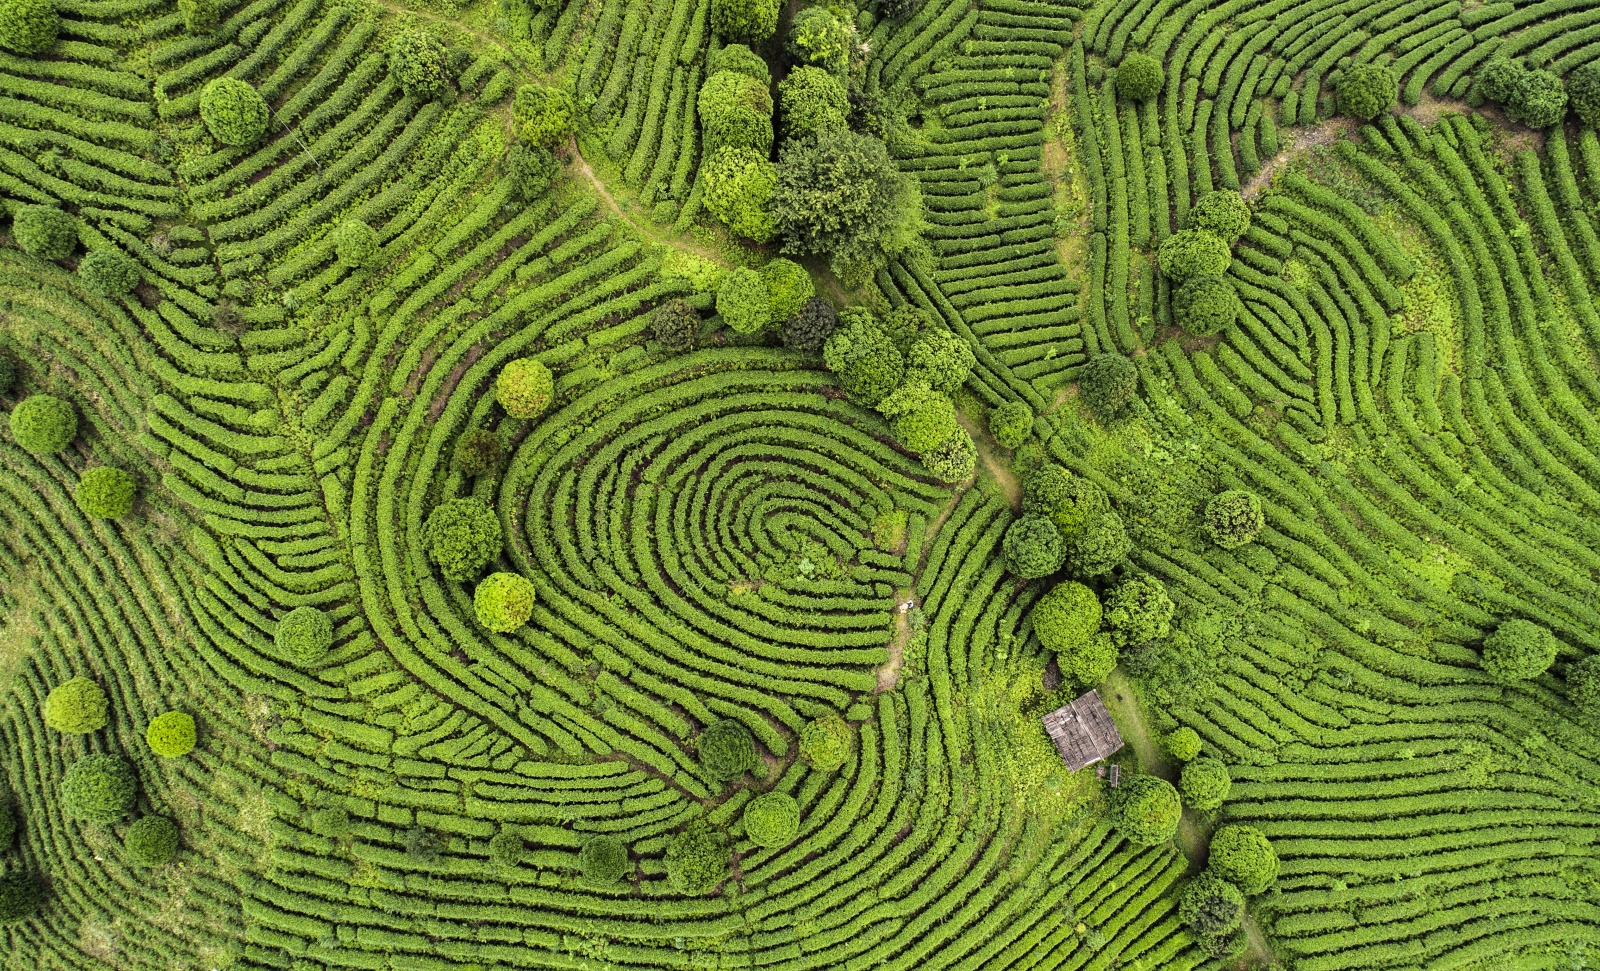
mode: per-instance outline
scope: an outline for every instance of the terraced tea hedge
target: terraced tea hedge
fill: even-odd
[[[761,262],[724,244],[700,219],[698,93],[715,49],[710,0],[400,6],[272,0],[218,4],[215,29],[161,1],[69,0],[43,54],[0,53],[0,192],[8,215],[39,205],[69,214],[68,255],[0,246],[0,352],[19,374],[2,405],[50,393],[78,418],[68,447],[37,455],[0,431],[0,768],[21,829],[0,854],[4,875],[41,877],[41,908],[0,928],[5,965],[32,968],[504,968],[1033,969],[1218,967],[1178,917],[1178,894],[1212,822],[1247,823],[1269,836],[1281,863],[1276,887],[1253,900],[1249,958],[1307,970],[1581,966],[1597,933],[1594,722],[1568,699],[1567,671],[1597,648],[1600,141],[1576,121],[1535,134],[1474,108],[1477,73],[1495,56],[1522,57],[1563,77],[1600,56],[1595,10],[1577,3],[922,0],[858,17],[859,91],[901,167],[920,178],[933,260],[893,262],[850,302],[919,310],[972,347],[978,363],[955,399],[974,434],[1005,404],[1015,453],[985,439],[977,480],[940,484],[808,354],[706,325],[687,351],[657,341],[650,314],[674,298],[710,318],[714,291],[683,260]],[[1013,473],[1046,456],[1104,488],[1130,531],[1134,568],[1160,578],[1178,608],[1165,647],[1130,646],[1107,692],[1133,746],[1117,757],[1129,773],[1152,752],[1130,712],[1158,730],[1189,726],[1233,778],[1227,802],[1176,842],[1143,848],[1116,835],[1094,772],[1067,774],[1036,717],[1061,699],[1027,613],[1049,584],[1005,572]],[[1253,217],[1222,279],[1239,297],[1238,321],[1218,335],[1183,335],[1155,254],[1206,191],[1243,190]],[[502,634],[479,623],[472,588],[436,569],[424,524],[443,501],[471,497],[495,512],[504,546],[485,570],[525,576],[536,594],[528,623]],[[553,189],[529,200],[506,171],[514,90],[530,81],[570,90],[579,121]],[[138,782],[133,810],[101,823],[72,818],[62,791],[69,768],[89,754],[125,758]],[[1506,685],[1481,669],[1482,639],[1508,618],[1536,622],[1560,643],[1548,673]],[[205,86],[225,76],[254,88],[270,112],[259,140],[222,145],[200,117]],[[404,25],[439,37],[448,90],[408,96],[390,73],[385,43]],[[1139,395],[1114,421],[1079,407],[1081,365],[1108,352],[1136,362]],[[669,846],[705,825],[726,841],[725,875],[705,894],[682,894],[668,878]],[[1340,77],[1360,63],[1394,71],[1401,107],[1363,126],[1333,115]],[[1266,523],[1254,542],[1223,550],[1203,529],[1206,502],[1228,488],[1258,495]],[[553,401],[534,418],[510,418],[494,396],[504,366],[531,357],[554,374]],[[80,676],[104,689],[110,721],[84,734],[45,724],[48,693]],[[792,843],[762,847],[743,833],[744,807],[767,791],[791,796],[800,818]],[[137,486],[126,515],[89,517],[74,498],[85,470],[124,469]],[[743,726],[755,763],[734,781],[708,766],[700,733],[719,722]],[[1152,101],[1118,100],[1114,69],[1134,52],[1160,60],[1165,82]],[[850,756],[837,770],[802,758],[800,738],[816,720],[849,726]],[[175,821],[178,856],[163,866],[124,845],[136,819]],[[325,652],[285,650],[278,626],[297,609],[332,629]],[[619,880],[585,877],[580,853],[602,836],[626,848]],[[196,741],[152,751],[151,722],[171,711],[193,715]],[[373,245],[364,261],[335,251],[356,222]],[[463,471],[456,446],[471,434],[483,460]]]

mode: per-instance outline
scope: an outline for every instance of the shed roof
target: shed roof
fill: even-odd
[[[1042,718],[1045,728],[1063,759],[1072,770],[1076,771],[1104,759],[1119,750],[1124,743],[1114,722],[1096,690],[1091,690],[1069,704],[1047,714]]]

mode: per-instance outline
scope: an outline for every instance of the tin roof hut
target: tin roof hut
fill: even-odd
[[[1071,770],[1076,771],[1105,759],[1120,749],[1124,743],[1114,722],[1096,690],[1091,690],[1069,704],[1047,714],[1043,718],[1044,726],[1062,758]]]

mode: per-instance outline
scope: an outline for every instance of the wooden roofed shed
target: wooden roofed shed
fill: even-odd
[[[1043,718],[1044,727],[1070,770],[1077,771],[1102,760],[1117,752],[1124,744],[1117,727],[1096,690],[1091,690],[1069,704],[1047,714]]]

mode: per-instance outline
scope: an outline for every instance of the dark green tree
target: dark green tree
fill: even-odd
[[[1138,388],[1138,370],[1132,361],[1123,355],[1103,353],[1092,356],[1082,369],[1079,385],[1080,392],[1094,413],[1103,420],[1113,418],[1122,412],[1136,397]]]
[[[1109,573],[1124,562],[1133,549],[1120,514],[1108,510],[1087,517],[1079,528],[1070,533],[1065,543],[1065,563],[1070,573],[1081,578],[1095,577]]]
[[[517,199],[525,203],[532,202],[546,195],[560,170],[559,163],[549,148],[539,145],[527,145],[519,142],[511,146],[507,152],[505,167],[507,175],[512,183]]]
[[[180,835],[177,825],[171,820],[163,816],[147,815],[135,820],[128,828],[124,836],[124,849],[127,859],[136,866],[147,867],[161,866],[171,861],[179,849]]]
[[[1235,323],[1243,308],[1234,286],[1225,276],[1202,274],[1190,278],[1179,287],[1173,298],[1173,316],[1178,325],[1190,333],[1201,336],[1211,336],[1222,333]]]
[[[680,893],[693,896],[708,893],[728,877],[730,859],[725,835],[705,821],[698,819],[691,821],[669,844],[664,858],[669,886]]]
[[[478,428],[463,433],[457,441],[453,456],[453,462],[463,475],[473,477],[498,470],[502,461],[503,447],[498,435],[492,429]]]
[[[1569,666],[1566,675],[1568,700],[1592,717],[1600,718],[1600,655],[1592,655]]]
[[[1251,217],[1249,206],[1238,192],[1227,190],[1214,190],[1200,196],[1191,208],[1187,219],[1186,228],[1211,232],[1231,244],[1237,242],[1250,227]]]
[[[786,347],[809,352],[816,352],[821,350],[838,325],[840,315],[826,298],[814,297],[805,302],[799,312],[785,321],[781,338]]]
[[[627,847],[619,838],[606,835],[595,835],[585,840],[580,849],[579,858],[579,870],[585,882],[600,887],[615,885],[621,881],[633,867]]]
[[[1146,846],[1159,845],[1171,839],[1176,833],[1181,816],[1181,804],[1176,789],[1165,780],[1155,776],[1139,774],[1130,777],[1110,793],[1113,821],[1119,833],[1131,842]]]
[[[1239,927],[1244,911],[1244,898],[1237,887],[1211,872],[1204,872],[1190,881],[1180,897],[1179,918],[1197,937],[1214,938],[1228,936]]]
[[[1399,91],[1398,79],[1393,71],[1385,65],[1368,63],[1352,67],[1345,71],[1339,80],[1336,92],[1339,110],[1343,113],[1364,121],[1369,121],[1390,110],[1396,105]]]
[[[693,347],[701,325],[701,318],[693,306],[688,301],[674,297],[653,310],[651,317],[652,332],[658,341],[667,349],[678,352],[689,350]]]
[[[1125,100],[1135,102],[1146,102],[1157,96],[1164,85],[1165,77],[1162,62],[1154,57],[1139,53],[1130,53],[1124,57],[1115,72],[1116,95]]]
[[[1034,413],[1027,403],[1021,400],[1014,400],[1002,403],[990,412],[988,420],[989,431],[999,445],[1004,448],[1016,449],[1026,441],[1033,431]]]
[[[9,924],[24,920],[37,912],[43,902],[43,889],[37,877],[27,871],[15,870],[0,877],[0,923]]]
[[[1058,530],[1048,517],[1032,514],[1026,514],[1016,519],[1008,528],[1002,542],[1007,569],[1022,579],[1033,579],[1047,576],[1060,568],[1066,556],[1066,548]]]
[[[128,255],[113,247],[105,247],[88,252],[78,264],[77,273],[88,289],[103,296],[111,297],[124,295],[132,291],[140,281],[139,265]]]
[[[274,635],[276,649],[280,657],[300,665],[311,665],[321,661],[333,643],[333,624],[324,612],[315,606],[305,605],[292,609],[280,620]]]
[[[1600,127],[1600,61],[1592,61],[1578,67],[1567,77],[1566,90],[1573,109],[1580,121],[1591,127]]]
[[[443,45],[426,29],[410,27],[399,31],[390,38],[385,47],[389,74],[407,95],[424,99],[433,99],[445,93],[451,80],[449,59]]]
[[[696,739],[696,747],[702,767],[710,778],[722,782],[736,781],[746,772],[757,768],[758,760],[753,740],[748,729],[738,722],[728,718],[707,725]]]
[[[1264,526],[1264,518],[1259,498],[1248,491],[1235,489],[1225,491],[1212,498],[1206,508],[1204,519],[1206,527],[1213,541],[1223,549],[1233,549],[1252,542]]]
[[[1106,596],[1104,607],[1104,623],[1114,643],[1120,648],[1136,647],[1150,641],[1168,637],[1175,608],[1162,581],[1150,573],[1138,572],[1126,576],[1111,587]]]
[[[244,146],[258,141],[265,133],[269,124],[271,111],[262,97],[248,82],[232,77],[220,77],[208,82],[202,90],[199,106],[202,120],[214,138],[220,143],[231,146]]]
[[[1499,682],[1510,684],[1539,677],[1555,662],[1560,644],[1548,629],[1521,618],[1515,618],[1502,623],[1484,641],[1481,666]]]
[[[1271,843],[1257,828],[1239,825],[1225,825],[1216,830],[1210,842],[1208,869],[1223,879],[1233,883],[1245,896],[1254,896],[1267,890],[1277,878],[1279,862]]]
[[[69,817],[88,822],[111,823],[121,819],[134,807],[138,783],[133,767],[120,756],[105,754],[89,754],[79,759],[67,770],[62,783],[62,808]]]
[[[66,259],[78,245],[79,223],[76,217],[54,206],[29,204],[18,207],[13,218],[13,232],[18,246],[25,252],[40,259],[52,261]]]
[[[500,554],[503,544],[502,530],[497,513],[485,502],[476,498],[449,499],[435,507],[424,524],[423,533],[429,556],[439,567],[445,578],[454,582],[472,581]]]

